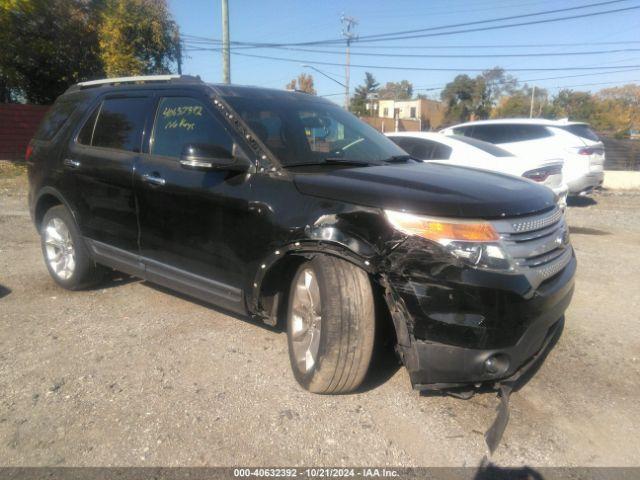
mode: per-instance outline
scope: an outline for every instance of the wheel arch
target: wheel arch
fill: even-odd
[[[248,299],[248,310],[268,324],[274,326],[280,325],[283,320],[289,287],[295,273],[300,264],[318,255],[331,255],[347,261],[363,269],[368,275],[373,284],[373,278],[376,274],[375,267],[376,263],[373,257],[366,257],[342,244],[331,242],[308,240],[301,240],[286,244],[276,250],[259,265],[252,282]]]
[[[70,211],[73,218],[77,224],[77,216],[75,210],[70,205],[63,195],[56,189],[52,187],[44,187],[39,191],[35,201],[34,214],[34,223],[38,232],[40,232],[44,216],[49,209],[57,205],[63,205]]]

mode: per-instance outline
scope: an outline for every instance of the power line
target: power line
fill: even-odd
[[[597,55],[608,54],[634,52],[640,52],[639,48],[627,48],[625,49],[602,50],[594,51],[570,52],[536,52],[505,54],[405,54],[353,51],[352,50],[351,55],[382,57],[419,58],[507,58],[530,57],[567,56]],[[334,50],[317,50],[309,48],[287,47],[265,47],[268,48],[276,48],[280,50],[296,51],[325,54],[336,54],[343,55],[345,52]],[[189,51],[216,51],[219,50],[215,48],[195,47],[190,47]]]
[[[610,1],[600,2],[565,8],[544,11],[526,14],[513,15],[509,16],[490,19],[478,20],[477,21],[454,24],[417,29],[381,34],[375,34],[361,37],[362,42],[368,39],[379,38],[391,36],[410,34],[429,31],[448,29],[481,24],[498,22],[517,19],[563,12],[572,11],[624,2],[629,0],[608,0]]]
[[[619,45],[640,44],[640,41],[632,40],[624,41],[594,42],[552,43],[514,44],[491,44],[453,45],[365,45],[364,48],[389,49],[423,49],[427,50],[432,49],[494,49],[498,48],[502,49],[519,48],[546,48],[569,47],[584,46]],[[212,44],[219,45],[221,40],[213,38],[188,35],[183,35],[183,38],[187,38],[187,42],[194,44]],[[281,48],[279,47],[251,47],[254,48]],[[239,42],[231,42],[232,48]],[[356,49],[361,48],[357,46],[351,47]]]
[[[586,86],[606,85],[607,84],[617,84],[622,82],[599,82],[597,83],[588,83],[584,84],[570,85],[559,86],[556,88],[570,88]],[[625,83],[629,83],[640,82],[640,78],[636,80],[631,80],[625,81]]]
[[[629,7],[621,8],[561,17],[508,24],[440,32],[429,33],[425,34],[405,35],[400,32],[390,33],[383,37],[379,35],[374,38],[371,36],[367,38],[363,37],[360,43],[365,43],[396,40],[442,36],[509,28],[532,25],[551,23],[581,18],[586,18],[640,9],[640,5],[636,5]],[[294,46],[329,45],[343,42],[343,39],[329,39],[327,40],[321,40],[290,43],[273,43],[251,42],[236,42],[236,45],[243,46],[250,48]],[[430,27],[431,30],[445,28],[443,27]],[[583,5],[582,7],[573,7],[573,9],[578,8],[589,8]],[[626,0],[614,0],[617,1],[628,1]],[[588,4],[592,6],[597,4]]]
[[[400,40],[418,38],[453,35],[465,33],[478,32],[510,28],[533,25],[550,23],[581,18],[586,18],[615,13],[633,10],[640,9],[640,5],[636,6],[590,13],[547,19],[493,26],[475,28],[432,33],[378,38],[372,38],[362,41],[369,42],[374,42],[392,40]],[[314,44],[313,42],[303,42],[298,45],[307,45]]]
[[[392,66],[386,65],[373,65],[351,64],[352,67],[360,68],[415,71],[449,71],[458,72],[462,71],[475,72],[481,72],[487,70],[487,68],[479,69],[457,68],[439,68],[417,67]],[[232,55],[238,55],[247,57],[289,62],[321,65],[345,67],[345,63],[330,62],[302,59],[298,59],[236,52],[232,51]],[[554,71],[577,70],[593,70],[622,68],[629,69],[640,68],[640,65],[623,65],[625,66],[591,67],[567,67],[553,68],[549,67],[529,68],[513,68],[507,70],[511,71]]]
[[[520,80],[514,79],[513,83],[517,85],[526,85],[527,83],[551,80],[573,78],[587,76],[607,74],[637,71],[639,69],[634,69],[632,70],[624,70],[605,72],[596,73],[549,77]],[[626,80],[622,81],[599,82],[587,84],[569,85],[561,86],[557,88],[568,88],[582,86],[608,84],[630,82],[634,82],[639,80]],[[434,91],[441,90],[446,87],[446,83],[445,85],[426,87],[414,87],[413,91]]]

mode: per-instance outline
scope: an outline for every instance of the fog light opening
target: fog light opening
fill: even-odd
[[[503,354],[498,354],[488,357],[484,362],[484,366],[485,372],[491,375],[495,376],[500,375],[506,373],[509,367],[509,360],[507,356]]]

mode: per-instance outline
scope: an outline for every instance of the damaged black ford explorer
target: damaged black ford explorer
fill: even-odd
[[[166,76],[84,82],[69,89],[53,106],[27,149],[31,215],[41,236],[44,259],[52,278],[64,288],[79,289],[98,284],[108,270],[123,272],[192,296],[234,313],[286,328],[292,369],[299,384],[315,393],[353,392],[362,382],[371,362],[376,332],[388,331],[415,389],[441,389],[506,381],[518,375],[554,343],[573,292],[576,262],[564,218],[551,190],[522,178],[415,160],[381,134],[331,102],[305,93],[226,85],[209,85],[195,78]]]

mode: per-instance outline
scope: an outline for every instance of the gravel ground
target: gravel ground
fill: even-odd
[[[466,401],[444,396],[422,396],[411,389],[406,371],[385,363],[362,393],[340,396],[318,396],[299,389],[290,372],[285,334],[226,314],[137,280],[113,278],[103,289],[72,293],[58,288],[49,277],[41,257],[38,238],[27,213],[25,175],[0,180],[0,465],[23,466],[251,466],[280,465],[477,466],[486,452],[482,434],[493,421],[498,402],[494,394],[480,394]],[[637,316],[640,309],[640,192],[621,194],[604,193],[574,202],[567,212],[579,264],[575,298],[568,311],[563,337],[534,377],[511,397],[511,421],[493,461],[504,466],[640,466],[640,327]]]

